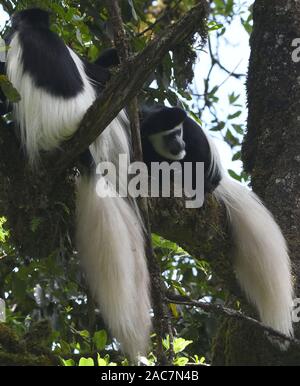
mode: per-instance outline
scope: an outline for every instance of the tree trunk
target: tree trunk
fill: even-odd
[[[300,129],[299,113],[300,109],[300,64],[295,63],[292,59],[292,42],[295,38],[300,37],[300,3],[296,0],[256,0],[254,6],[254,27],[251,39],[251,52],[247,85],[249,110],[247,134],[243,146],[243,158],[246,171],[251,172],[253,189],[265,202],[266,206],[271,210],[282,229],[288,242],[295,278],[295,292],[298,297],[300,288],[300,143],[299,135]],[[300,357],[296,347],[290,347],[289,351],[283,353],[278,350],[263,337],[250,329],[246,329],[239,322],[226,320],[223,324],[218,334],[214,348],[214,364],[241,365],[262,365],[299,364]]]

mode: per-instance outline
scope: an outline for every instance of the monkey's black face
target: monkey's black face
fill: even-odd
[[[159,155],[168,160],[176,161],[180,161],[184,158],[186,154],[185,147],[185,143],[183,139],[183,128],[182,123],[173,129],[153,134],[149,136],[149,140],[152,145],[154,149]]]

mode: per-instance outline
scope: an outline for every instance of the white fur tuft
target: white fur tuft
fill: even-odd
[[[221,181],[214,193],[217,198],[225,204],[229,217],[236,247],[235,256],[235,266],[236,274],[241,286],[252,303],[257,307],[262,322],[288,336],[293,336],[292,318],[293,294],[290,261],[285,240],[271,213],[267,210],[256,195],[245,187],[226,176]]]
[[[147,266],[144,251],[144,242],[143,233],[135,212],[125,200],[119,197],[110,197],[100,198],[96,193],[96,179],[88,179],[82,176],[78,185],[77,212],[77,236],[79,252],[87,274],[88,280],[92,293],[100,307],[101,313],[112,333],[121,343],[124,351],[134,360],[138,354],[145,354],[148,342],[151,322],[150,314],[149,281]]]
[[[109,161],[117,165],[119,161],[119,154],[128,154],[128,161],[130,161],[130,157],[131,149],[128,136],[127,127],[129,132],[129,123],[126,114],[122,109],[118,115],[107,127],[103,132],[95,141],[90,147],[90,151],[96,164],[102,161]]]
[[[149,337],[151,322],[150,308],[149,277],[145,253],[145,244],[143,234],[143,224],[136,204],[118,196],[101,198],[96,194],[96,176],[90,180],[82,178],[78,186],[78,217],[77,236],[79,251],[88,276],[89,285],[101,309],[101,314],[115,337],[121,342],[123,350],[130,355],[131,359],[135,360],[138,355],[145,354]],[[109,161],[118,166],[118,154],[127,154],[130,162],[130,149],[127,131],[128,122],[125,114],[122,110],[118,115],[90,147],[90,150],[96,164],[102,161]],[[114,181],[109,181],[112,185]]]

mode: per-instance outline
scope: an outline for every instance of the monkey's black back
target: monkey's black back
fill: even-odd
[[[45,90],[50,94],[67,99],[75,96],[83,90],[84,84],[79,71],[71,55],[70,51],[61,38],[51,31],[49,27],[49,16],[48,12],[38,9],[29,9],[18,13],[14,16],[9,40],[13,37],[15,32],[18,32],[19,41],[22,47],[22,61],[24,72],[29,74],[37,86]],[[94,88],[98,88],[98,84],[104,85],[109,80],[109,73],[107,69],[99,67],[97,71],[92,64],[85,62],[85,69],[88,75],[96,83]]]

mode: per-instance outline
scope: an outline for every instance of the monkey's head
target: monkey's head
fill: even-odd
[[[186,112],[180,108],[176,107],[171,108],[163,106],[157,106],[143,109],[143,113],[141,127],[141,133],[143,140],[147,139],[150,143],[157,154],[168,160],[177,161],[181,160],[186,156],[185,143],[183,139],[183,123],[187,116]]]
[[[12,18],[12,29],[17,30],[21,27],[38,27],[49,28],[50,26],[50,13],[47,11],[43,10],[39,8],[30,8],[32,9],[28,9],[15,13]]]

